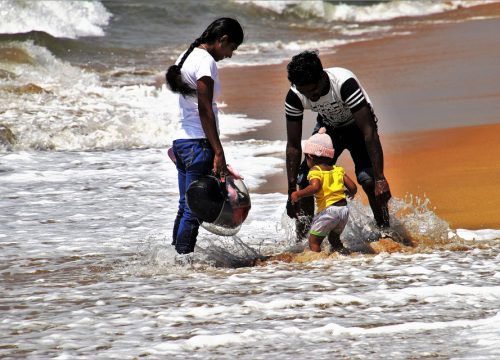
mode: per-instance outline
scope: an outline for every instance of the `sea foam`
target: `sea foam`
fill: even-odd
[[[489,229],[473,230],[461,229],[457,229],[456,232],[459,237],[465,240],[475,240],[479,241],[500,239],[500,230],[496,229]]]
[[[177,97],[164,85],[160,88],[150,85],[119,85],[103,84],[98,75],[79,68],[57,58],[46,49],[29,42],[11,44],[12,48],[16,48],[30,55],[33,60],[33,64],[8,63],[4,64],[16,77],[2,82],[0,90],[4,90],[0,102],[0,107],[4,109],[2,124],[7,127],[15,134],[16,142],[12,147],[17,151],[33,149],[38,150],[68,150],[73,151],[98,149],[102,150],[163,147],[171,144],[178,125]],[[250,132],[266,124],[270,121],[253,119],[241,114],[230,114],[220,111],[220,120],[221,139],[226,139],[231,135]],[[42,92],[21,94],[8,90],[21,87],[26,84],[35,84],[44,90]]]
[[[0,33],[5,34],[25,33],[32,31],[42,31],[56,37],[75,38],[86,36],[103,36],[105,26],[108,25],[111,15],[101,3],[97,1],[46,1],[44,0],[23,2],[14,0],[3,0],[0,12],[2,20],[0,23]]]
[[[279,14],[294,14],[304,18],[315,17],[330,21],[357,22],[369,22],[390,20],[401,17],[409,17],[422,16],[454,10],[460,7],[468,7],[490,2],[490,0],[467,1],[463,0],[439,1],[432,2],[423,0],[405,1],[393,1],[375,2],[369,5],[348,4],[342,3],[338,4],[334,4],[324,1],[300,1],[296,0],[280,1],[244,0],[234,0],[236,3],[256,6]]]

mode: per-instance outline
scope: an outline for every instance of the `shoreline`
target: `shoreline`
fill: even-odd
[[[499,18],[427,24],[411,30],[411,34],[363,41],[339,46],[334,54],[320,54],[324,67],[339,66],[351,69],[358,77],[370,96],[379,120],[379,126],[385,157],[385,174],[389,180],[393,196],[403,198],[408,194],[428,198],[436,214],[449,223],[451,228],[482,229],[487,228],[500,229],[500,210],[494,201],[500,198],[500,186],[494,186],[500,176],[500,143],[495,135],[500,133],[500,83],[490,80],[499,73],[496,61],[500,56],[500,39],[492,29],[498,29]],[[243,139],[286,140],[286,135],[283,105],[288,86],[286,62],[276,65],[264,65],[239,68],[223,68],[220,73],[223,89],[222,100],[228,105],[224,110],[230,113],[243,113],[251,118],[272,120],[270,124],[255,131],[237,136],[236,140]],[[478,16],[500,14],[500,3],[494,3],[460,10],[446,15],[452,21],[472,12]],[[270,177],[256,192],[286,192],[286,177],[284,173]],[[315,120],[315,115],[308,111],[304,119],[303,140],[311,133]],[[353,166],[349,156],[343,154],[338,162],[351,174]]]
[[[494,35],[500,23],[500,3],[492,3],[458,10],[448,14],[438,14],[430,17],[438,18],[447,15],[449,21],[455,21],[474,11],[480,16],[496,14],[499,18],[445,23],[432,23],[409,29],[410,34],[389,36],[340,45],[334,49],[334,53],[320,54],[324,68],[337,66],[347,68],[354,72],[369,94],[379,120],[380,134],[392,134],[404,132],[498,123],[500,110],[500,82],[491,81],[491,76],[498,72],[497,60],[500,56],[500,37]],[[224,111],[231,113],[242,113],[251,118],[272,120],[269,125],[250,133],[239,135],[236,139],[286,140],[284,112],[284,100],[290,85],[285,74],[288,60],[278,64],[222,68],[219,75],[224,88],[221,99],[227,105]],[[306,111],[304,133],[308,135],[314,126],[315,117]]]
[[[500,198],[500,187],[495,179],[500,179],[500,147],[497,134],[500,134],[500,123],[492,125],[474,125],[462,127],[412,132],[380,136],[384,148],[385,174],[389,181],[393,197],[403,199],[409,195],[430,201],[430,207],[438,216],[448,222],[451,228],[463,228],[472,230],[485,229],[500,229],[500,208],[497,203]],[[267,182],[254,191],[257,193],[287,192],[286,176],[283,168],[283,172],[266,178]],[[346,151],[340,158],[338,164],[344,167],[349,175],[355,178],[352,161]],[[361,189],[357,196],[366,205],[368,200]],[[483,150],[480,157],[475,155],[478,150]]]

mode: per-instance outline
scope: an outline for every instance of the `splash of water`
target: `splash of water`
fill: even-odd
[[[429,245],[449,242],[453,236],[450,234],[451,230],[448,223],[442,219],[429,207],[431,203],[429,198],[425,197],[422,198],[411,194],[407,194],[404,199],[393,198],[390,203],[393,222],[393,226],[397,229],[405,230],[412,238],[418,241],[428,241]]]
[[[145,238],[139,247],[133,273],[149,275],[183,272],[187,270],[201,271],[217,268],[234,268],[252,266],[270,258],[288,262],[303,262],[319,260],[329,257],[338,258],[338,254],[331,254],[327,251],[319,255],[304,251],[307,247],[307,239],[297,239],[295,221],[289,218],[284,211],[274,223],[275,228],[269,227],[269,231],[264,230],[250,235],[243,233],[239,236],[219,236],[207,233],[200,233],[195,252],[187,256],[179,256],[171,244],[169,235],[154,232]],[[344,245],[352,251],[364,253],[383,252],[424,252],[437,249],[460,250],[467,249],[471,246],[463,242],[449,226],[447,222],[439,217],[430,206],[430,201],[427,197],[422,198],[409,194],[404,199],[394,198],[389,202],[391,229],[407,242],[394,241],[385,243],[380,239],[380,230],[376,227],[370,207],[365,205],[359,200],[349,201],[350,216],[349,221],[341,237]],[[325,242],[325,251],[329,243]]]
[[[426,197],[420,198],[409,193],[404,199],[392,198],[389,203],[390,214],[391,232],[397,236],[393,239],[401,243],[406,246],[410,245],[414,247],[433,247],[449,243],[451,241],[456,239],[456,235],[447,222],[439,217],[430,207],[430,200]],[[371,210],[368,206],[364,206],[359,200],[349,201],[350,216],[349,221],[342,237],[344,242],[351,250],[361,250],[365,247],[367,243],[379,240],[381,234],[374,221]]]

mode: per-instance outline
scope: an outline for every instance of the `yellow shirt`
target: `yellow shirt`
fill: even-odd
[[[308,174],[307,178],[309,181],[313,179],[319,179],[321,183],[322,187],[315,195],[317,212],[320,212],[329,206],[341,200],[346,198],[343,179],[345,171],[342,167],[334,166],[332,170],[326,171],[320,169],[319,166],[312,167]]]

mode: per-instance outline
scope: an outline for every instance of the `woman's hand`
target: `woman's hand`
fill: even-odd
[[[217,176],[222,177],[227,176],[228,172],[227,166],[224,154],[224,152],[220,152],[215,154],[214,158],[213,167],[213,171]]]

